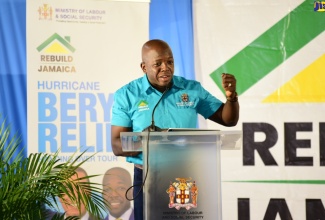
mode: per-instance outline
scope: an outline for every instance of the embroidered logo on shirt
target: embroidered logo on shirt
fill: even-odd
[[[176,104],[178,107],[187,106],[193,106],[194,104],[194,102],[189,100],[189,98],[188,94],[184,93],[180,96],[181,102],[177,102]]]
[[[185,93],[181,95],[181,98],[182,102],[188,102],[189,99],[188,94]]]
[[[150,110],[149,109],[147,101],[143,100],[141,100],[138,105],[138,111]]]

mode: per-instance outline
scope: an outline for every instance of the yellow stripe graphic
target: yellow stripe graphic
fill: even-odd
[[[325,102],[325,54],[324,54],[299,73],[269,96],[262,101],[264,103],[304,103],[302,102],[318,103]]]

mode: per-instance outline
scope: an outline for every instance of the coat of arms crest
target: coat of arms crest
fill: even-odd
[[[169,194],[169,208],[175,208],[178,210],[181,208],[185,208],[188,210],[192,208],[196,208],[197,206],[198,187],[195,182],[196,181],[190,182],[191,178],[177,178],[175,179],[179,182],[173,182],[175,183],[170,182],[169,188],[165,191]]]

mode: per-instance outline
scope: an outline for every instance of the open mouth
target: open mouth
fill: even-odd
[[[165,75],[158,77],[164,81],[167,81],[172,77],[168,75]]]
[[[121,202],[110,202],[111,208],[116,208],[120,206],[121,204]]]

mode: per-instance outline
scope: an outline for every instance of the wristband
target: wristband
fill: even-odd
[[[235,96],[233,97],[226,97],[227,101],[232,102],[237,102],[238,101],[238,97],[237,92],[235,92]]]

